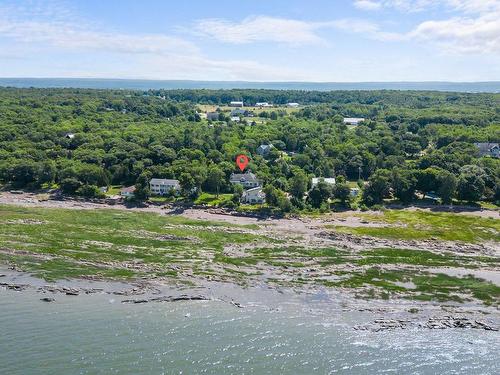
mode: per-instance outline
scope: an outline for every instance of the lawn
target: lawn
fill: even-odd
[[[373,227],[362,226],[358,227],[332,226],[326,226],[337,231],[354,234],[393,239],[412,240],[421,240],[432,239],[467,242],[468,243],[476,243],[484,241],[500,241],[500,219],[489,218],[485,218],[477,216],[448,213],[437,213],[420,210],[386,210],[380,215],[367,213],[365,214],[355,214],[364,220],[377,223],[388,224],[387,226]]]

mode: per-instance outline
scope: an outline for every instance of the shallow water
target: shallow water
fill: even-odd
[[[355,331],[351,325],[372,319],[373,315],[324,309],[321,301],[278,300],[270,307],[250,302],[241,310],[228,303],[214,301],[136,304],[122,304],[118,298],[106,294],[75,296],[55,295],[56,302],[48,303],[39,300],[43,295],[30,291],[18,292],[0,289],[0,374],[282,374],[379,374],[383,373],[408,374],[500,374],[498,355],[500,351],[500,334],[496,332],[460,329],[438,330],[413,329],[381,332]]]

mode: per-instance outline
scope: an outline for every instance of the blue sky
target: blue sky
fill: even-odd
[[[150,0],[0,0],[0,77],[80,77],[214,80],[282,81],[428,81],[437,80],[460,81],[500,80],[500,0],[235,0],[186,0],[182,1]]]

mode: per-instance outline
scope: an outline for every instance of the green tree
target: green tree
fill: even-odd
[[[307,175],[300,168],[294,175],[294,176],[289,179],[289,191],[292,195],[294,197],[299,200],[302,200],[307,189],[308,183],[308,179]]]
[[[457,189],[457,195],[460,200],[464,200],[472,202],[480,200],[485,190],[485,179],[484,181],[485,174],[483,169],[475,165],[466,165],[460,169],[460,174],[458,178]]]
[[[225,180],[225,174],[218,166],[214,165],[210,166],[207,172],[206,184],[210,191],[215,192],[216,192],[216,197],[218,198],[219,197],[220,187],[224,184]]]
[[[444,204],[450,204],[455,193],[458,185],[457,178],[452,173],[445,171],[441,171],[438,176],[438,181],[439,187],[437,192],[439,196]]]
[[[314,208],[321,208],[322,203],[326,203],[331,196],[332,192],[331,186],[321,179],[316,186],[313,187],[309,193],[309,200],[311,204]]]
[[[150,192],[149,183],[152,177],[150,172],[147,171],[142,173],[141,174],[137,179],[135,185],[134,198],[139,201],[143,201],[148,199],[150,195]]]
[[[392,185],[395,197],[399,199],[401,202],[406,203],[410,202],[414,197],[417,180],[415,174],[413,170],[397,169],[393,171],[392,178]]]
[[[371,176],[367,184],[364,188],[363,193],[363,200],[367,205],[371,205],[378,204],[382,203],[384,198],[388,197],[390,191],[391,183],[391,171],[384,169],[379,169]]]

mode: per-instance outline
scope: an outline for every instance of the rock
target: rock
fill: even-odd
[[[41,301],[48,302],[55,302],[55,298],[49,297],[44,297],[40,299]]]

